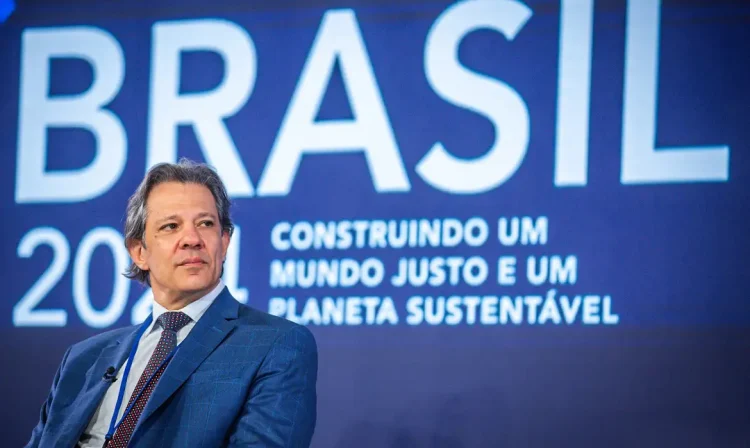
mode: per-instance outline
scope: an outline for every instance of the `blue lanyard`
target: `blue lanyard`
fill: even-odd
[[[122,378],[117,400],[111,420],[109,429],[105,437],[105,447],[112,438],[116,430],[128,414],[137,400],[153,379],[155,375],[174,355],[178,348],[177,346],[171,351],[157,368],[153,372],[140,390],[134,390],[135,397],[132,401],[131,405],[126,408],[121,419],[117,423],[117,418],[124,397],[127,381],[130,371],[140,340],[152,321],[151,313],[143,323],[137,334],[129,355],[125,369]]]

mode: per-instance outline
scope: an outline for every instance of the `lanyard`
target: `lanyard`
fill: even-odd
[[[178,348],[177,346],[171,351],[157,368],[152,373],[141,389],[133,391],[134,397],[131,404],[125,410],[121,419],[117,423],[117,418],[124,397],[127,381],[130,371],[140,340],[152,321],[151,313],[143,323],[137,334],[129,355],[122,379],[116,403],[108,431],[105,437],[104,447],[111,440],[116,430],[131,410],[140,396],[152,380],[154,376],[174,355]]]

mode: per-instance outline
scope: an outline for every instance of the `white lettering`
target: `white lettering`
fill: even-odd
[[[560,28],[556,142],[554,182],[556,186],[583,186],[587,184],[591,80],[594,0],[563,0],[561,5]]]
[[[209,164],[214,167],[222,178],[230,195],[237,197],[248,197],[253,195],[253,188],[236,147],[223,121],[237,112],[245,104],[253,89],[256,77],[256,52],[251,38],[243,28],[231,22],[215,19],[203,19],[192,21],[182,21],[171,23],[157,23],[153,26],[152,65],[151,75],[147,167],[162,162],[177,162],[177,126],[182,125],[192,125],[199,143]],[[214,90],[179,94],[181,52],[197,50],[211,51],[220,55],[225,63],[224,78]]]
[[[485,155],[471,160],[466,160],[455,157],[440,142],[436,142],[416,167],[416,171],[428,184],[443,191],[460,194],[474,194],[491,190],[508,180],[516,171],[525,157],[529,139],[529,113],[524,101],[516,91],[505,83],[469,70],[462,65],[458,58],[458,48],[465,36],[478,29],[490,29],[502,33],[508,40],[512,40],[532,15],[532,11],[519,1],[471,0],[457,3],[448,8],[439,16],[427,34],[425,49],[425,72],[428,82],[435,92],[447,101],[488,117],[495,129],[495,140]]]
[[[627,7],[622,146],[621,180],[622,184],[643,184],[681,182],[727,181],[729,173],[729,146],[712,146],[681,148],[655,148],[656,134],[656,117],[660,15],[660,1],[628,1]]]
[[[20,88],[19,99],[19,125],[15,201],[19,203],[74,202],[87,200],[103,194],[118,180],[125,166],[127,139],[124,127],[116,115],[104,108],[118,93],[124,77],[125,63],[122,50],[116,39],[106,31],[91,27],[71,27],[62,29],[25,30],[22,35]],[[49,127],[87,129],[95,138],[95,157],[89,165],[75,170],[50,172],[46,171],[47,159],[47,131]],[[85,91],[79,94],[49,97],[51,58],[75,58],[87,61],[93,70],[93,84]]]
[[[394,192],[409,191],[410,185],[390,124],[353,10],[338,10],[326,12],[284,119],[259,185],[259,195],[287,195],[304,154],[335,154],[362,151],[365,156],[377,192]],[[316,122],[315,118],[337,60],[341,69],[354,119]]]

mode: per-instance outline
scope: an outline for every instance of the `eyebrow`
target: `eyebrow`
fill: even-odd
[[[169,216],[161,218],[157,220],[156,220],[155,224],[157,224],[157,225],[167,221],[173,220],[177,220],[179,218],[178,215],[174,215],[174,214]]]
[[[174,220],[179,220],[181,216],[174,214],[156,220],[155,224],[160,224],[167,221]],[[209,217],[215,219],[217,219],[215,215],[213,213],[209,212],[200,212],[196,217],[196,219],[204,218],[205,217]]]

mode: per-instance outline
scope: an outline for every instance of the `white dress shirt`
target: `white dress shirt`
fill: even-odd
[[[121,420],[130,398],[157,345],[162,333],[161,325],[156,325],[158,317],[168,310],[154,301],[152,312],[152,322],[141,337],[128,377],[123,400],[118,413],[117,424]],[[108,389],[87,427],[83,433],[78,446],[82,448],[101,448],[110,425],[121,383],[116,380]],[[181,309],[171,311],[180,311],[186,314],[191,318],[190,322],[177,332],[177,345],[181,343],[220,293],[224,287],[224,283],[220,280],[218,285],[206,295]],[[121,380],[127,362],[124,362],[117,374],[117,378]]]

